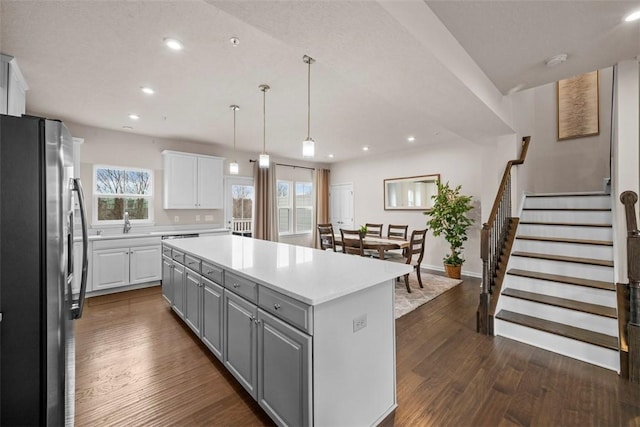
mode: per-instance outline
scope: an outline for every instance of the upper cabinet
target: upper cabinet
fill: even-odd
[[[26,112],[26,92],[28,89],[26,82],[18,66],[16,59],[10,55],[0,54],[0,113],[16,116],[20,116]]]
[[[164,162],[164,209],[223,209],[223,172],[224,158],[163,150]]]

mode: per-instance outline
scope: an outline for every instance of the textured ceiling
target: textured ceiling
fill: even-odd
[[[583,2],[491,2],[355,1],[22,1],[0,0],[0,51],[16,57],[30,89],[27,95],[27,111],[88,125],[120,130],[129,125],[139,134],[233,145],[231,104],[239,104],[237,145],[239,150],[259,152],[262,146],[262,95],[257,85],[268,83],[266,135],[267,151],[282,157],[301,158],[301,142],[306,136],[306,100],[307,68],[301,57],[307,53],[317,60],[312,66],[311,135],[317,142],[316,162],[340,161],[364,155],[360,147],[370,145],[372,154],[420,148],[436,143],[476,141],[511,132],[503,94],[516,85],[532,86],[611,64],[629,56],[629,38],[636,37],[632,47],[638,50],[638,26],[620,27],[620,15],[630,7],[630,2],[604,2],[612,8],[585,6],[585,12],[575,12]],[[539,64],[566,44],[577,59],[551,71]],[[555,17],[578,13],[580,24],[551,32],[543,23],[558,25]],[[185,43],[185,51],[169,52],[162,44],[163,37],[176,37]],[[157,90],[154,96],[144,96],[139,89],[147,85]],[[131,123],[128,113],[138,113],[142,119]],[[232,36],[241,39],[236,48],[228,41]],[[417,141],[410,145],[405,138],[415,134]]]

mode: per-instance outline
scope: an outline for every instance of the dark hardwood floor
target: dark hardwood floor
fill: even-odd
[[[500,425],[547,426],[613,426],[640,425],[640,386],[631,384],[613,372],[501,337],[487,337],[475,333],[475,313],[478,300],[479,280],[467,277],[463,283],[396,321],[398,407],[392,420],[386,423],[401,426],[496,426]],[[159,287],[88,299],[83,318],[76,322],[77,351],[76,422],[77,426],[192,425],[218,425],[233,426],[272,425],[271,421],[218,361],[171,311],[161,296]]]

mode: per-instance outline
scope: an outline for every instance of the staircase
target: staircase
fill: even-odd
[[[590,194],[530,195],[526,197],[497,307],[494,323],[495,334],[523,342],[616,371],[619,371],[618,331],[615,287],[613,281],[612,215],[610,194]]]

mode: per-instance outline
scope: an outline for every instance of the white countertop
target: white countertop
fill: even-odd
[[[358,291],[411,272],[413,267],[405,264],[332,252],[232,235],[223,235],[184,239],[164,240],[166,245],[240,274],[260,284],[310,305],[317,305]]]
[[[157,237],[177,235],[198,234],[206,233],[229,232],[229,229],[221,228],[213,228],[211,229],[187,229],[175,230],[153,231],[136,233],[136,232],[125,233],[103,234],[99,235],[95,234],[89,235],[88,239],[92,241],[101,240],[127,239],[132,238]],[[82,238],[77,231],[75,234],[74,241],[78,241],[82,240]]]

